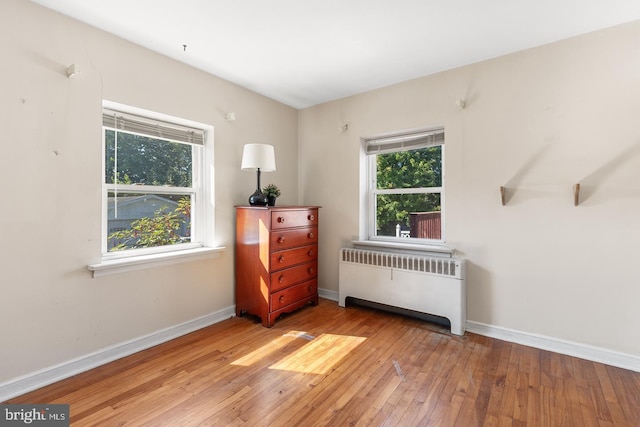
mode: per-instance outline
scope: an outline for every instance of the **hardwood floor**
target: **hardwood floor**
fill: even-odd
[[[269,330],[249,318],[234,318],[11,400],[9,403],[70,403],[72,426],[130,426],[215,426],[234,425],[257,426],[493,426],[640,426],[640,373],[625,370],[468,333],[463,337],[452,336],[445,328],[419,320],[360,307],[339,308],[335,302],[321,299],[318,307],[308,307],[279,319]]]

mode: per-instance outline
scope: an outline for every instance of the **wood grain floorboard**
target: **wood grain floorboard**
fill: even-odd
[[[486,426],[593,426],[640,427],[640,373],[635,372],[468,333],[462,337],[451,335],[446,328],[421,320],[362,307],[339,308],[335,302],[321,299],[320,304],[281,317],[271,329],[264,328],[252,318],[233,318],[13,399],[6,403],[69,403],[73,426]]]

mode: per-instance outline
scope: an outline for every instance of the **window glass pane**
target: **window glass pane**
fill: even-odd
[[[376,199],[376,235],[381,236],[421,238],[426,239],[441,239],[441,193],[429,193],[427,194],[377,194]]]
[[[107,249],[112,251],[187,243],[191,241],[191,195],[169,194],[156,194],[122,193],[108,192]]]
[[[105,183],[186,187],[192,187],[192,166],[193,158],[192,151],[195,147],[190,144],[177,143],[128,133],[105,129],[106,156],[105,161]]]
[[[442,146],[438,145],[419,149],[382,154],[376,155],[377,169],[376,167],[377,189],[383,189],[433,187],[442,187]]]

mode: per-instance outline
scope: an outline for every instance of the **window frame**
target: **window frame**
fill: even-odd
[[[147,120],[161,122],[165,124],[198,129],[203,132],[203,144],[193,143],[192,180],[191,187],[142,186],[112,183],[107,183],[105,175],[106,161],[106,130],[114,128],[105,125],[101,125],[102,135],[102,160],[101,177],[102,195],[101,248],[103,264],[114,262],[147,258],[178,253],[183,254],[212,246],[214,234],[213,225],[213,127],[193,121],[105,100],[102,111],[113,111],[118,113],[135,115]],[[147,248],[141,248],[110,252],[108,250],[108,194],[115,190],[120,193],[149,194],[188,194],[192,196],[191,217],[191,242]],[[138,134],[143,136],[156,137],[152,135],[124,130],[124,132]],[[171,140],[166,138],[158,137],[158,139]]]
[[[445,211],[445,149],[444,126],[434,128],[427,128],[381,135],[376,137],[362,138],[362,146],[366,168],[366,241],[384,243],[425,246],[434,245],[444,245],[446,240],[445,231],[446,216]],[[441,239],[412,238],[389,236],[377,236],[377,198],[378,194],[440,194],[441,228]],[[377,189],[377,155],[386,153],[411,150],[431,146],[441,146],[441,168],[442,174],[440,187],[424,187],[389,189]],[[422,134],[441,136],[441,140],[425,144],[419,147],[412,145],[411,140]],[[368,149],[373,140],[383,144],[386,141],[395,141],[398,148],[374,152]]]

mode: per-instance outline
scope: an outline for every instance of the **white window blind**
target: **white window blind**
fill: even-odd
[[[177,142],[204,145],[204,130],[165,122],[159,120],[142,117],[129,113],[124,113],[119,111],[103,109],[103,126],[115,130],[138,134],[144,136],[162,139]]]
[[[365,149],[367,155],[396,152],[416,149],[444,144],[444,129],[438,129],[434,130],[413,133],[407,133],[400,135],[394,135],[386,137],[365,140]]]

